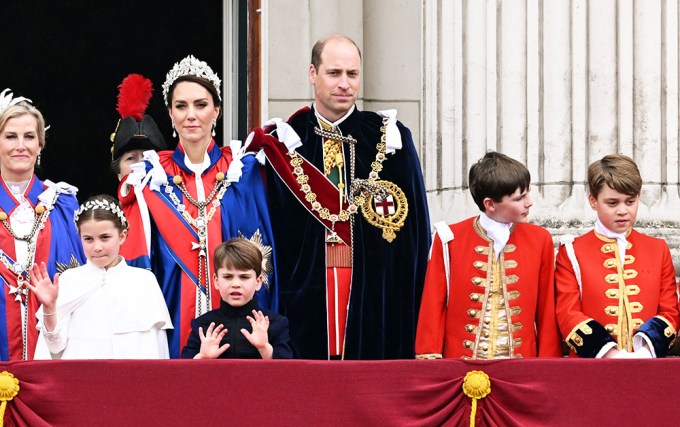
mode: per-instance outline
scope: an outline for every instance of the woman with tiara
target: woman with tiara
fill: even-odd
[[[242,236],[258,244],[265,256],[265,284],[257,295],[260,306],[277,311],[278,302],[272,252],[271,230],[259,163],[252,154],[246,155],[239,142],[232,142],[231,147],[219,147],[214,138],[216,122],[221,115],[220,79],[206,63],[190,55],[175,65],[168,73],[163,88],[163,97],[173,125],[173,137],[179,137],[175,151],[144,152],[145,170],[134,169],[127,178],[136,188],[125,196],[119,195],[123,204],[138,204],[140,208],[148,210],[151,221],[149,227],[130,225],[130,234],[145,232],[145,240],[150,243],[148,253],[152,269],[161,285],[175,328],[168,336],[171,357],[177,359],[191,332],[190,320],[220,306],[220,295],[213,288],[215,270],[212,265],[212,254],[218,245],[229,238]]]
[[[35,313],[38,307],[38,301],[28,287],[32,279],[30,272],[31,266],[35,263],[45,264],[47,274],[51,277],[69,267],[82,264],[85,258],[73,218],[78,205],[75,195],[78,189],[64,183],[55,184],[48,180],[42,181],[35,176],[35,169],[40,163],[41,153],[45,146],[45,122],[41,112],[32,105],[30,100],[21,97],[13,98],[12,93],[7,89],[0,93],[0,223],[0,274],[4,291],[0,293],[0,359],[4,361],[11,360],[27,360],[33,358],[38,335]]]

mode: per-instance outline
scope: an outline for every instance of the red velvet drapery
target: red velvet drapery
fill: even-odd
[[[39,361],[0,363],[0,370],[12,373],[20,382],[20,393],[7,404],[5,426],[48,426],[138,425],[151,426],[199,425],[269,425],[286,426],[319,425],[403,426],[416,425],[469,425],[471,400],[463,395],[461,387],[464,375],[471,370],[482,370],[490,376],[492,392],[478,403],[476,426],[674,425],[680,422],[680,405],[676,404],[680,381],[680,359],[646,360],[626,360],[528,359],[485,362],[455,360],[330,362],[322,361],[231,361],[227,360],[113,361]]]

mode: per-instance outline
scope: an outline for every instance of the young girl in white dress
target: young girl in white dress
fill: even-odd
[[[30,289],[42,304],[36,315],[40,332],[35,355],[35,359],[160,359],[169,357],[166,332],[172,325],[165,301],[155,276],[148,270],[128,266],[124,258],[119,255],[120,247],[127,237],[128,223],[117,201],[110,196],[100,195],[88,199],[76,213],[75,219],[87,259],[86,265],[69,269],[50,280],[44,262],[31,268],[32,277]]]

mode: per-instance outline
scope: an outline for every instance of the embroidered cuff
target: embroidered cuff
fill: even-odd
[[[635,334],[645,334],[652,343],[656,357],[665,357],[669,349],[670,345],[676,334],[675,328],[661,316],[657,316],[650,319],[643,324]]]
[[[45,339],[49,343],[55,343],[61,340],[61,324],[58,320],[57,323],[52,331],[47,331],[41,322],[42,329],[41,330]]]
[[[610,342],[615,342],[612,337],[601,324],[592,319],[589,319],[577,325],[566,338],[565,341],[569,347],[575,351],[579,357],[586,358],[594,358],[602,348],[605,345]]]
[[[430,354],[417,354],[416,356],[416,360],[421,360],[438,359],[442,359],[442,354],[428,353]]]

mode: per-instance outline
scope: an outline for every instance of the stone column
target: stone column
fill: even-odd
[[[567,229],[584,230],[592,224],[594,216],[587,203],[586,174],[588,164],[608,153],[622,153],[634,157],[640,168],[644,182],[638,225],[652,234],[672,235],[668,228],[677,226],[680,216],[678,189],[678,7],[676,1],[588,0],[425,0],[423,11],[424,66],[423,129],[425,150],[423,154],[433,220],[457,221],[478,212],[467,192],[467,170],[487,149],[498,150],[526,163],[532,175],[533,221],[549,227],[558,235]]]

